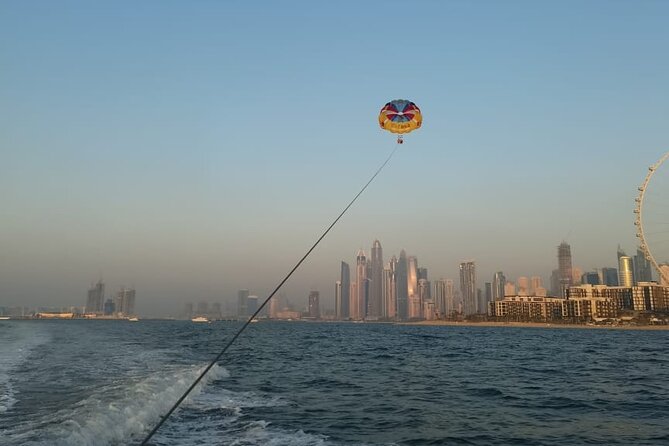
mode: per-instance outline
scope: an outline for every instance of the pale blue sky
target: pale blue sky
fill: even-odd
[[[424,113],[424,127],[411,135],[388,167],[285,289],[290,299],[302,303],[311,288],[319,289],[328,308],[341,259],[353,262],[358,247],[368,251],[375,237],[381,241],[386,258],[404,248],[429,270],[431,278],[455,278],[460,260],[477,259],[480,287],[498,269],[511,277],[549,274],[556,265],[556,246],[565,238],[572,246],[575,265],[585,269],[614,265],[616,244],[634,250],[633,210],[635,193],[648,167],[669,149],[669,29],[669,3],[658,1],[491,2],[440,1],[300,2],[67,2],[3,1],[0,10],[0,305],[28,304],[83,305],[88,284],[102,274],[110,290],[134,284],[142,313],[159,304],[161,314],[177,310],[185,300],[225,301],[243,287],[263,297],[360,188],[393,147],[395,137],[377,129],[376,113],[387,100],[404,97],[417,103]]]

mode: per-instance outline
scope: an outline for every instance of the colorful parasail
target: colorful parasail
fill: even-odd
[[[408,133],[421,127],[422,121],[422,115],[420,109],[411,101],[400,99],[388,102],[381,110],[379,116],[379,123],[382,129],[389,131],[393,133],[400,134],[398,138],[398,143],[403,143],[402,134]]]

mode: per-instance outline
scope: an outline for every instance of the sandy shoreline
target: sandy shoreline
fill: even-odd
[[[532,322],[466,322],[444,321],[422,321],[420,322],[415,322],[399,323],[399,325],[432,326],[445,326],[468,327],[502,327],[527,328],[587,329],[603,329],[626,330],[647,330],[660,331],[669,330],[669,325],[649,325],[633,326],[627,325],[619,326],[572,324],[538,323]]]

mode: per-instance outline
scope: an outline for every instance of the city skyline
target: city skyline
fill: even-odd
[[[385,102],[399,97],[413,100],[423,111],[423,126],[409,135],[387,167],[283,289],[286,295],[306,299],[304,290],[320,289],[322,302],[331,302],[333,259],[350,259],[350,247],[362,246],[371,257],[368,240],[381,239],[387,259],[405,247],[430,269],[431,278],[452,274],[463,260],[476,258],[480,289],[501,269],[509,277],[540,275],[549,285],[556,242],[569,241],[576,264],[584,271],[617,264],[610,261],[611,246],[619,243],[632,254],[636,244],[633,209],[639,183],[669,145],[665,127],[669,111],[669,59],[661,57],[669,41],[665,22],[669,9],[665,2],[628,3],[540,4],[523,1],[482,6],[458,2],[429,3],[411,10],[353,3],[315,5],[298,1],[292,7],[212,4],[67,4],[5,1],[0,18],[0,53],[6,69],[0,71],[0,189],[2,193],[0,244],[0,305],[83,305],[86,283],[101,275],[140,289],[137,312],[179,312],[184,301],[234,300],[238,289],[252,288],[259,299],[267,295],[394,148],[396,138],[379,130],[376,115]],[[412,40],[389,42],[381,40],[389,23],[419,23]],[[657,252],[658,261],[669,260],[669,252]]]

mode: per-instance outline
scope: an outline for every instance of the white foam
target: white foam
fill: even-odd
[[[285,432],[280,430],[268,428],[271,424],[261,420],[249,423],[240,438],[233,440],[229,445],[234,446],[258,445],[275,446],[323,446],[328,444],[326,436],[305,433],[301,430],[293,432]]]
[[[37,347],[46,343],[50,338],[47,333],[41,330],[36,330],[34,325],[24,323],[16,322],[12,324],[7,323],[3,324],[3,330],[0,334],[0,413],[4,413],[10,410],[18,401],[17,396],[11,381],[12,374],[16,372],[25,362],[32,351],[34,351]]]
[[[123,445],[135,442],[151,429],[192,383],[204,367],[183,367],[168,372],[156,373],[135,383],[121,382],[100,391],[70,408],[59,411],[38,423],[46,427],[40,430],[40,441],[36,444],[89,446],[96,445]],[[227,370],[215,365],[184,401],[184,405],[188,405],[202,390],[208,383],[228,376]],[[33,426],[24,426],[11,432],[11,439],[18,444],[24,444],[30,438],[34,438]]]

